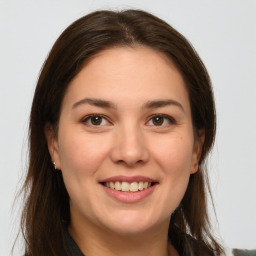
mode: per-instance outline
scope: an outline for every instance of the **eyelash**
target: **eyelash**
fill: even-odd
[[[103,115],[101,114],[91,114],[89,115],[88,115],[81,120],[81,122],[91,127],[98,127],[102,126],[102,124],[98,125],[88,124],[89,121],[93,121],[91,119],[94,117],[99,117],[105,120],[109,123],[111,122]],[[164,120],[167,120],[169,124],[175,124],[177,123],[175,119],[172,117],[168,115],[164,114],[155,114],[151,116],[150,117],[146,123],[147,123],[153,120],[153,118],[160,117],[160,118],[164,118]],[[166,125],[164,125],[151,125],[157,127],[162,127]]]
[[[172,117],[168,115],[164,114],[156,114],[152,115],[149,119],[150,120],[146,122],[148,123],[150,121],[154,120],[152,119],[157,117],[164,118],[166,120],[168,120],[168,124],[176,124],[176,120]],[[166,126],[164,125],[160,125],[159,127],[161,127]],[[152,126],[158,127],[158,126],[156,125],[154,125]]]
[[[107,121],[108,122],[109,122],[108,117],[107,119],[104,115],[100,114],[91,114],[89,115],[88,115],[81,120],[81,122],[86,124],[89,126],[93,127],[97,127],[97,125],[92,125],[94,124],[88,124],[89,120],[93,121],[91,119],[94,117],[99,117]],[[100,125],[98,125],[98,126],[102,126]]]

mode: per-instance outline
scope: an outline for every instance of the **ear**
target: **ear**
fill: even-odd
[[[52,125],[48,124],[47,124],[44,129],[45,135],[47,141],[49,153],[51,157],[52,162],[55,162],[55,165],[56,169],[60,170],[61,168],[59,154],[58,143],[56,133],[53,128]]]
[[[193,153],[192,158],[190,172],[192,174],[196,173],[198,170],[198,163],[199,163],[202,151],[203,143],[204,145],[205,135],[205,131],[206,130],[202,129],[201,130],[200,129],[195,137],[194,145],[193,149]]]

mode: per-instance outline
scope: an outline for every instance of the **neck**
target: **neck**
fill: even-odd
[[[169,220],[156,227],[146,231],[134,234],[117,234],[109,230],[93,226],[91,224],[81,225],[81,222],[79,223],[72,222],[69,228],[69,232],[77,244],[84,255],[88,256],[97,255],[112,256],[116,255],[123,256],[144,256],[148,255],[157,256],[174,256],[178,255],[174,248],[168,243],[168,232]]]

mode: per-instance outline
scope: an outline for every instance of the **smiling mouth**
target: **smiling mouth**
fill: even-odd
[[[156,184],[155,182],[145,182],[141,181],[137,182],[130,182],[132,183],[127,182],[115,181],[109,181],[111,182],[106,182],[100,183],[104,186],[114,190],[125,192],[137,192],[148,189]]]

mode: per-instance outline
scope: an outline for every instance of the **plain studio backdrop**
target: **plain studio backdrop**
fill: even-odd
[[[116,10],[132,8],[143,9],[158,16],[166,21],[188,38],[198,52],[205,64],[212,79],[216,101],[218,123],[217,128],[217,137],[214,150],[209,160],[209,170],[218,221],[213,226],[227,248],[256,248],[256,77],[255,73],[256,65],[256,1],[251,0],[195,0],[191,1],[177,0],[113,0],[109,1],[97,0],[26,1],[0,0],[0,115],[1,119],[0,148],[0,256],[10,255],[10,251],[19,227],[19,210],[21,202],[12,207],[16,192],[26,168],[27,148],[27,134],[29,114],[33,93],[41,67],[53,43],[64,29],[72,22],[78,18],[92,11],[105,8]],[[17,249],[16,255],[22,255],[22,249]]]

